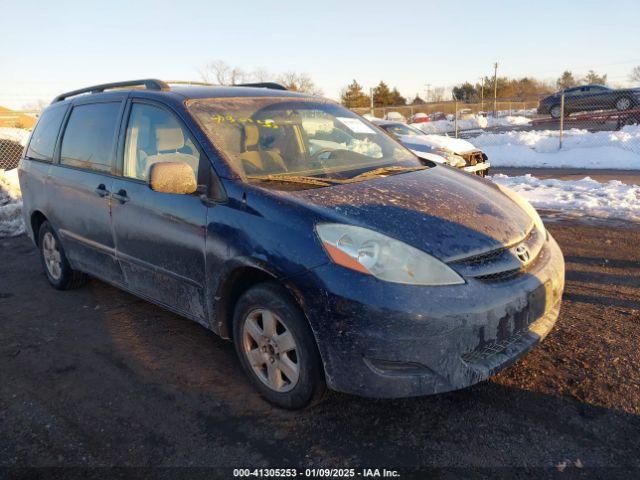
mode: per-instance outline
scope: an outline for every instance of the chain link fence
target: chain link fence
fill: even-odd
[[[539,99],[521,100],[502,99],[473,103],[451,101],[430,103],[422,105],[362,109],[352,109],[357,113],[384,119],[409,123],[426,134],[434,134],[465,139],[484,150],[493,166],[503,167],[553,168],[640,169],[640,89],[610,89],[598,86],[580,86]]]
[[[21,157],[22,157],[24,146],[29,134],[29,130],[14,128],[0,128],[0,170],[11,170],[17,167]]]

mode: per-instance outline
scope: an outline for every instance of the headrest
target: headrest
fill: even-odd
[[[255,149],[258,143],[260,137],[260,133],[258,127],[254,125],[244,125],[244,146],[245,150]]]
[[[184,146],[184,137],[181,127],[175,126],[159,125],[156,129],[156,147],[157,151],[174,150],[178,150]]]

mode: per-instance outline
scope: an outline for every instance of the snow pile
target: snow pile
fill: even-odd
[[[497,134],[483,134],[473,139],[473,143],[487,154],[493,166],[505,166],[539,168],[544,167],[549,168],[640,169],[640,125],[629,125],[618,131],[600,132],[591,132],[580,129],[572,129],[564,132],[562,151],[559,147],[559,132],[555,130],[533,131],[515,131]]]
[[[24,233],[25,230],[21,215],[22,204],[17,169],[8,171],[0,170],[0,238],[3,237],[15,236]]]
[[[16,142],[23,146],[25,146],[29,137],[30,131],[24,129],[4,127],[0,127],[0,139],[4,139]]]
[[[532,120],[523,116],[513,116],[509,115],[500,117],[487,117],[479,115],[463,115],[463,117],[458,119],[458,131],[484,129],[491,127],[510,126],[519,126],[528,125]],[[455,122],[452,114],[445,120],[440,120],[429,122],[414,123],[413,126],[428,134],[448,133],[455,131]]]
[[[518,126],[527,125],[531,123],[531,119],[523,116],[506,115],[502,117],[487,117],[489,127],[500,126]]]
[[[523,176],[510,177],[502,174],[491,176],[492,181],[508,187],[522,195],[537,209],[560,211],[592,217],[620,219],[634,221],[640,221],[640,185],[626,185],[616,179],[603,184],[587,177],[581,180],[569,181],[553,179],[539,179],[528,174]]]

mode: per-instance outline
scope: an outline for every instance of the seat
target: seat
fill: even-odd
[[[147,156],[144,178],[148,178],[150,168],[152,164],[163,162],[174,162],[185,163],[191,166],[195,173],[198,171],[199,158],[193,155],[183,153],[178,151],[185,146],[185,141],[183,132],[180,126],[164,124],[155,126],[155,149],[157,153]]]
[[[247,175],[265,174],[282,173],[288,170],[286,165],[278,149],[265,149],[259,148],[260,133],[259,128],[255,125],[245,125],[243,142],[244,150],[240,155],[243,169]]]

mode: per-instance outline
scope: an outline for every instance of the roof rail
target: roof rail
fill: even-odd
[[[281,90],[288,90],[285,86],[278,83],[272,82],[259,82],[257,83],[246,83],[233,85],[231,86],[250,87],[263,88]]]
[[[140,80],[136,80],[110,83],[92,86],[64,93],[57,96],[53,99],[52,103],[60,102],[70,97],[86,93],[99,93],[109,89],[114,89],[128,87],[143,86],[147,89],[152,90],[171,90],[168,84],[160,80],[154,79],[142,79]]]
[[[170,80],[168,80],[164,83],[171,85],[185,85],[190,86],[188,85],[199,86],[217,86],[214,84],[206,82],[192,81]]]

